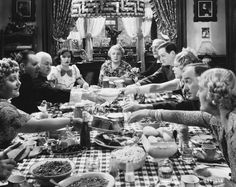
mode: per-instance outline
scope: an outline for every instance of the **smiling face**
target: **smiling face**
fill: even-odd
[[[39,73],[40,67],[39,69],[39,64],[38,59],[35,54],[29,54],[28,57],[28,59],[25,65],[23,65],[24,72],[29,75],[33,78],[37,78]]]
[[[65,52],[61,55],[60,56],[61,64],[62,66],[66,66],[66,67],[70,65],[71,61],[71,54],[68,50],[67,52]]]
[[[42,57],[40,64],[40,72],[42,75],[42,76],[46,77],[51,71],[52,60],[49,56],[46,56]]]
[[[186,67],[183,72],[182,77],[182,79],[184,86],[183,90],[187,99],[191,100],[195,100],[198,99],[197,94],[199,88],[198,83],[198,78],[195,72],[194,67]]]
[[[110,56],[112,62],[116,64],[119,64],[121,62],[122,54],[120,50],[117,50],[115,49],[111,51]]]
[[[1,89],[0,89],[1,91],[0,92],[1,98],[7,99],[17,97],[19,96],[19,90],[21,83],[19,80],[19,73],[17,72],[13,73],[10,74],[10,75],[5,78],[1,84]]]

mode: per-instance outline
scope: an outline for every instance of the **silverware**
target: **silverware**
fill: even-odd
[[[52,179],[48,180],[53,184],[57,186],[58,187],[63,187],[61,185]]]

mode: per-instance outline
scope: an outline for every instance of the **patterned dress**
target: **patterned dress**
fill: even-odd
[[[81,75],[79,70],[76,65],[74,65],[70,66],[68,71],[65,71],[63,70],[61,65],[57,65],[59,66],[53,67],[51,72],[48,76],[48,80],[50,81],[54,81],[56,88],[63,89],[72,89],[77,80],[82,78],[82,75]]]
[[[182,124],[190,126],[196,126],[205,127],[211,130],[215,139],[216,139],[221,150],[227,162],[231,169],[231,179],[235,184],[236,182],[236,108],[235,110],[231,112],[227,115],[223,115],[222,114],[221,119],[219,119],[207,113],[199,111],[177,111],[163,110],[159,110],[160,112],[161,119],[164,121]],[[160,120],[157,115],[155,119]],[[226,116],[227,117],[222,117],[222,116]]]
[[[13,139],[17,136],[18,130],[21,127],[26,124],[29,119],[30,121],[30,115],[27,114],[22,111],[19,110],[9,102],[6,100],[0,99],[0,148],[4,148],[8,147]]]
[[[124,61],[121,61],[120,65],[115,69],[112,68],[112,62],[111,60],[107,60],[101,67],[99,78],[99,82],[100,86],[104,77],[105,76],[110,77],[114,77],[129,78],[134,79],[135,77],[134,73],[131,72],[132,67],[131,66],[130,64]]]

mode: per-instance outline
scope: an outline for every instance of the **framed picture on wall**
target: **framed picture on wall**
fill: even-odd
[[[194,0],[194,22],[202,21],[203,22],[210,22],[208,21],[216,22],[217,20],[217,0]]]
[[[202,29],[202,39],[210,39],[210,28],[209,27],[200,28]]]
[[[12,17],[13,21],[17,21],[21,20],[27,22],[31,22],[35,21],[35,0],[12,0]]]

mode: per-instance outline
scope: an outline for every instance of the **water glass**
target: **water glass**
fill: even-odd
[[[172,162],[168,159],[164,159],[166,160],[162,160],[158,162],[158,175],[161,182],[167,183],[171,182],[173,171],[173,166]]]
[[[96,157],[92,158],[88,158],[86,161],[86,171],[89,172],[99,172],[100,170],[100,160]]]
[[[183,161],[188,164],[190,164],[194,162],[193,152],[192,148],[191,148],[188,146],[184,146],[181,153],[183,155],[181,156]]]

